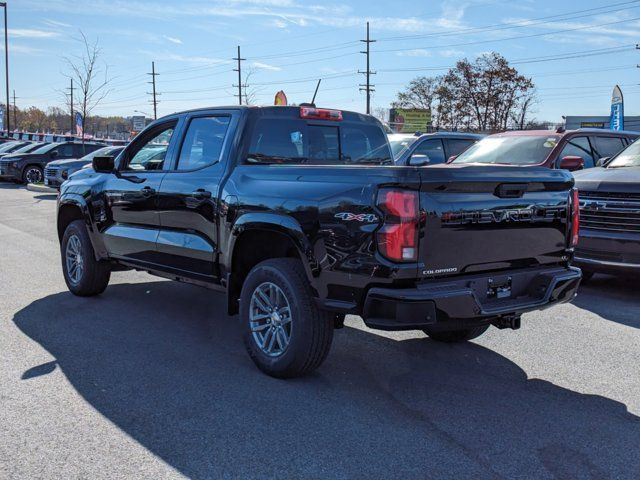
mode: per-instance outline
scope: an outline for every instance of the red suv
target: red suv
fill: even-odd
[[[542,166],[550,168],[560,168],[573,171],[596,166],[601,159],[612,157],[639,137],[640,133],[597,129],[580,129],[567,131],[560,129],[554,131],[545,130],[513,131],[490,135],[472,146],[452,161],[457,164],[462,163],[514,165],[523,166]]]

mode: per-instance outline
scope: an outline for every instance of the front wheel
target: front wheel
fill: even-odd
[[[64,234],[61,245],[62,266],[65,282],[72,293],[79,296],[93,296],[102,293],[106,288],[110,279],[110,268],[108,263],[96,260],[93,249],[86,226],[82,220],[75,220],[68,225]]]
[[[446,331],[440,331],[426,328],[422,331],[432,339],[436,341],[448,343],[454,343],[467,341],[478,337],[484,333],[488,329],[490,325],[484,325],[482,326],[466,329]]]
[[[40,167],[35,165],[31,165],[26,167],[23,173],[23,182],[27,184],[34,184],[43,182],[43,171]]]
[[[327,356],[332,342],[334,325],[334,316],[318,308],[312,295],[302,263],[298,259],[278,258],[262,262],[252,269],[245,280],[240,297],[240,317],[243,325],[245,346],[250,356],[259,369],[271,376],[281,378],[289,378],[305,375],[318,368]]]

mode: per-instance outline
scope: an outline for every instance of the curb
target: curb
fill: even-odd
[[[45,185],[31,184],[27,184],[26,189],[30,191],[42,193],[47,193],[58,194],[58,192],[56,189],[44,186]]]

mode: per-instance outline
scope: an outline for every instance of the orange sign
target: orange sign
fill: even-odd
[[[287,106],[287,98],[283,90],[277,92],[275,96],[274,105],[279,106]]]

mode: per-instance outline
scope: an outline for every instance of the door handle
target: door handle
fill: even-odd
[[[139,191],[145,196],[150,196],[155,194],[156,192],[156,190],[151,187],[147,186],[143,188]]]
[[[212,193],[203,189],[199,189],[191,193],[191,196],[197,199],[208,199],[212,197]]]

